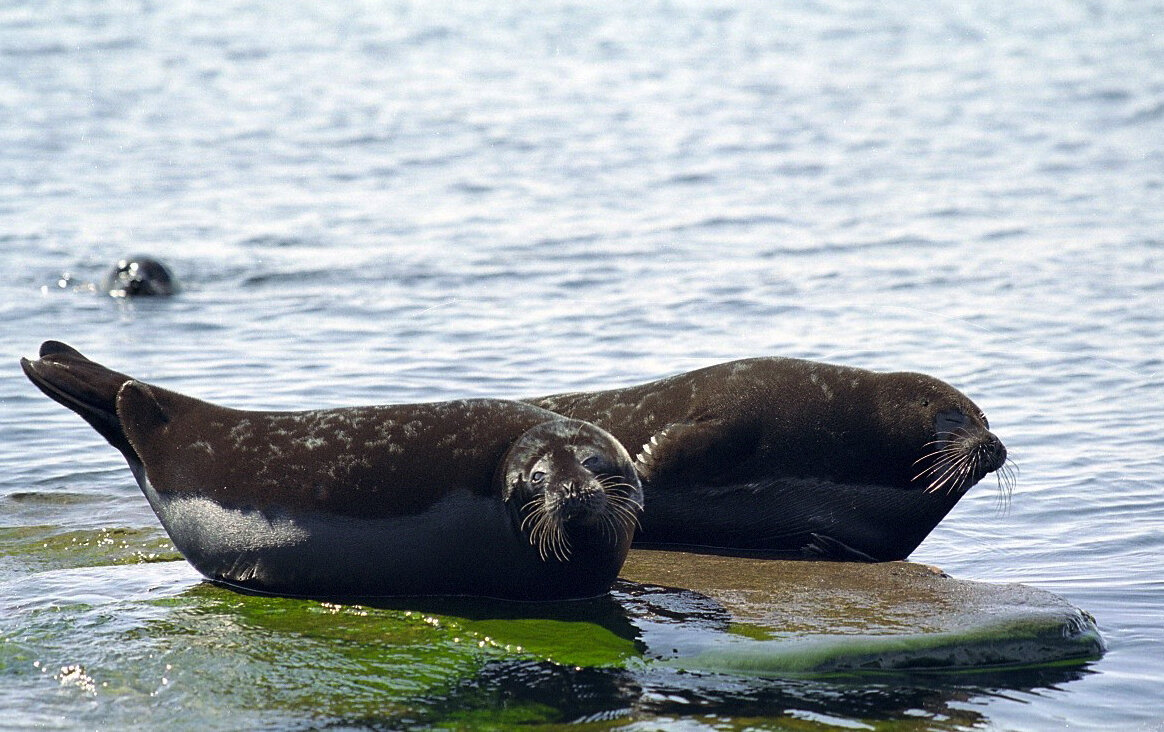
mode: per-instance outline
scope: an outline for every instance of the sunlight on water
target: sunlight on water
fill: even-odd
[[[3,264],[0,466],[0,705],[18,727],[382,727],[589,720],[598,725],[779,726],[924,729],[1153,727],[1161,722],[1159,557],[1164,541],[1161,450],[1164,290],[1162,10],[1142,4],[853,4],[828,1],[789,9],[753,2],[686,4],[289,3],[259,10],[244,3],[53,4],[0,7],[0,258]],[[1020,473],[1008,502],[989,478],[972,491],[911,557],[964,579],[1035,584],[1094,614],[1110,651],[1092,664],[939,681],[926,677],[857,683],[684,674],[640,663],[634,641],[597,623],[525,624],[466,619],[438,629],[418,615],[242,597],[201,583],[173,551],[121,460],[87,426],[34,391],[15,365],[46,337],[67,341],[108,365],[185,393],[240,408],[289,409],[479,396],[514,397],[628,384],[744,356],[785,355],[936,375],[982,406]],[[120,256],[155,253],[178,271],[185,290],[173,300],[113,300],[91,287]]]

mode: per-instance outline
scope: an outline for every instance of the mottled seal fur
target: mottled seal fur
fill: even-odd
[[[207,578],[248,591],[311,597],[371,597],[417,595],[474,595],[525,601],[600,596],[613,583],[630,547],[643,495],[631,458],[615,438],[595,426],[522,403],[488,399],[292,412],[242,411],[225,408],[144,383],[96,364],[65,344],[49,341],[42,346],[39,361],[21,360],[25,373],[45,394],[79,414],[122,453],[160,521],[181,553]]]
[[[919,373],[879,373],[857,368],[784,358],[756,358],[721,364],[626,388],[552,395],[529,400],[532,404],[601,426],[635,452],[647,506],[635,545],[678,547],[807,558],[893,560],[907,557],[973,485],[988,473],[1005,467],[1006,451],[977,406],[955,388],[935,378]],[[1009,468],[1000,473],[1009,483]]]

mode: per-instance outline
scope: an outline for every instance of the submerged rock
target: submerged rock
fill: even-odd
[[[656,661],[686,669],[755,674],[831,674],[986,669],[1082,662],[1099,657],[1105,648],[1093,618],[1055,594],[1025,585],[975,582],[953,579],[936,568],[909,562],[872,564],[736,558],[674,552],[634,550],[620,575],[626,581],[615,589],[626,596],[628,607],[638,606],[635,620],[648,653]],[[708,626],[706,606],[688,618],[667,599],[670,592],[680,598],[694,592],[722,609],[713,627]]]

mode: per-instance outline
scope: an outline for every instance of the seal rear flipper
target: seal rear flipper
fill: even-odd
[[[179,414],[179,405],[174,402],[197,401],[132,379],[122,385],[116,399],[116,408],[118,417],[128,441],[144,463],[151,464],[151,456],[156,459],[160,451],[166,452],[166,429],[175,414]]]
[[[136,455],[125,434],[116,409],[117,394],[130,377],[97,364],[66,344],[55,341],[46,341],[41,346],[38,361],[21,359],[22,369],[31,382],[47,396],[77,413],[111,444],[129,458],[136,459]]]
[[[721,477],[738,471],[739,464],[753,454],[758,447],[760,432],[758,425],[738,422],[732,424],[721,418],[708,418],[694,421],[671,423],[653,435],[635,457],[635,466],[644,484],[662,481],[693,485],[716,484]]]

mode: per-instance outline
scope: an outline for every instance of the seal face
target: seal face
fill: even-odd
[[[591,424],[576,420],[556,420],[542,423],[524,433],[510,448],[502,465],[505,499],[520,504],[523,515],[520,528],[528,533],[543,560],[569,561],[576,541],[621,541],[622,537],[633,535],[642,507],[642,492],[634,467],[623,451],[612,449],[609,434]]]
[[[542,396],[528,402],[564,415],[593,422],[638,451],[636,462],[647,502],[636,544],[820,559],[892,560],[907,557],[973,485],[990,472],[999,471],[1001,485],[1009,486],[1013,478],[1006,466],[1006,451],[977,406],[953,387],[933,377],[915,373],[884,373],[794,359],[760,358],[725,363],[629,388]]]
[[[122,259],[106,274],[102,282],[101,290],[115,297],[132,297],[141,296],[164,297],[175,294],[178,289],[178,282],[169,269],[161,262],[153,258],[139,255]]]
[[[592,425],[521,403],[483,399],[435,403],[289,412],[240,411],[218,406],[141,382],[95,363],[68,346],[51,341],[43,344],[38,361],[21,360],[26,374],[45,394],[78,413],[124,455],[141,489],[178,549],[207,578],[248,591],[298,596],[354,598],[411,595],[468,595],[527,600],[591,597],[608,591],[629,551],[643,496],[631,457],[611,435]]]

